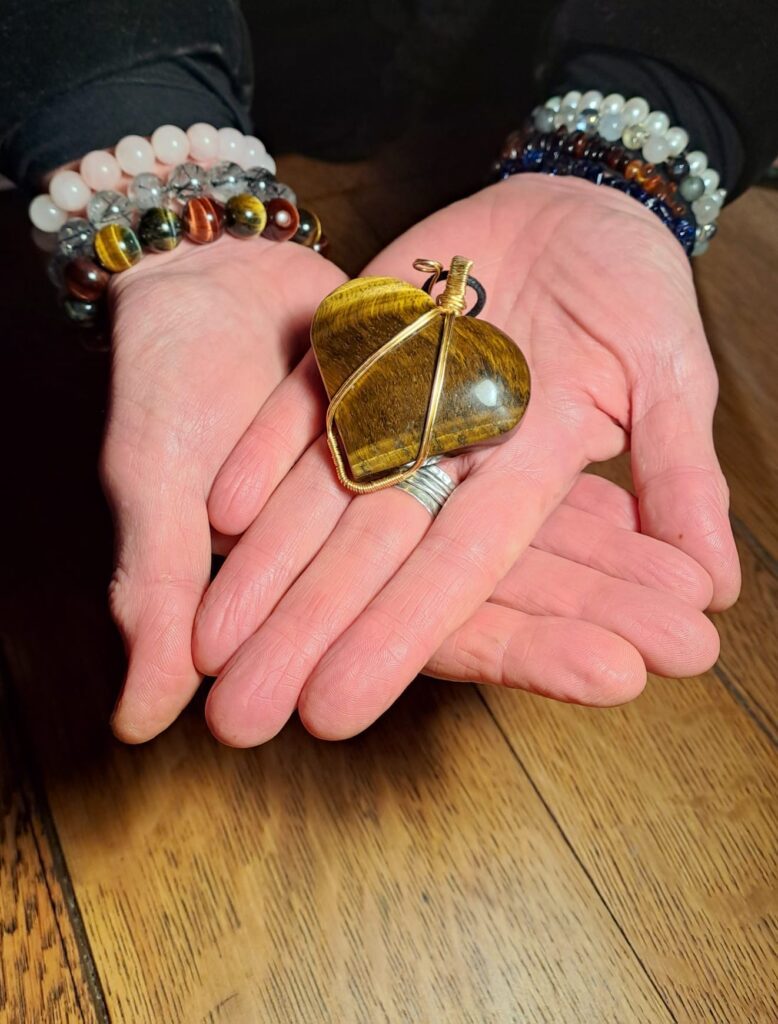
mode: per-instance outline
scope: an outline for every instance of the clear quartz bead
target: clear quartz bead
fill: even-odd
[[[252,167],[245,172],[245,189],[265,203],[274,198],[283,198],[297,206],[297,197],[293,190],[287,185],[278,181],[270,171],[263,167]]]
[[[621,114],[617,112],[610,112],[603,114],[601,113],[597,130],[601,137],[607,141],[616,141],[620,139],[622,134]]]
[[[65,223],[58,233],[57,238],[57,252],[69,260],[77,256],[89,255],[93,254],[95,229],[89,221],[83,218],[72,218]]]
[[[141,211],[164,206],[165,187],[159,176],[150,172],[136,175],[128,185],[127,195],[132,205]]]
[[[168,178],[167,185],[168,198],[175,199],[184,204],[189,199],[204,193],[209,186],[208,174],[203,167],[193,162],[186,162],[175,167]]]
[[[225,201],[231,197],[244,191],[246,181],[245,172],[238,164],[228,161],[223,161],[211,167],[207,174],[209,190],[213,196],[221,201]]]
[[[87,217],[90,223],[97,229],[109,223],[120,223],[131,227],[132,211],[130,201],[128,197],[113,191],[101,191],[94,194],[87,204]]]

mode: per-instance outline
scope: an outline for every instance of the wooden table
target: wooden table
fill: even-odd
[[[775,624],[777,547],[775,411],[778,237],[778,194],[756,189],[725,214],[719,238],[698,266],[700,297],[722,380],[716,439],[732,489],[734,522],[744,568],[744,594],[735,610],[716,619],[722,635],[721,660],[707,676],[686,681],[653,680],[640,700],[625,708],[596,712],[501,690],[419,680],[374,729],[345,744],[318,743],[295,723],[260,750],[220,748],[203,726],[201,699],[167,733],[142,748],[125,748],[112,740],[105,723],[122,674],[121,652],[105,610],[105,587],[111,568],[111,533],[95,476],[107,373],[106,356],[84,351],[61,324],[26,236],[22,203],[2,195],[5,286],[2,299],[5,435],[4,467],[0,779],[2,783],[0,1018],[10,1024],[111,1021],[115,1024],[510,1024],[670,1024],[775,1024],[777,961],[769,932],[776,887],[775,756],[778,654]],[[372,163],[338,167],[290,157],[282,171],[327,219],[339,263],[354,272],[392,235],[463,187],[458,175],[437,177],[401,148]]]

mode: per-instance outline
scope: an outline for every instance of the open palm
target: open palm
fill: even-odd
[[[195,660],[203,671],[220,673],[207,705],[210,725],[221,739],[245,746],[275,734],[296,705],[309,729],[330,739],[350,735],[372,722],[425,665],[440,676],[500,680],[513,654],[528,685],[564,699],[586,700],[565,670],[541,684],[539,666],[561,659],[570,668],[570,620],[583,619],[600,633],[580,639],[589,668],[571,675],[600,681],[594,704],[630,698],[642,686],[642,660],[657,671],[695,672],[716,657],[715,633],[680,611],[678,597],[644,597],[639,611],[627,588],[651,583],[658,547],[636,549],[635,534],[629,541],[634,578],[592,587],[537,560],[539,548],[608,574],[609,553],[595,520],[615,526],[604,493],[601,509],[575,507],[576,530],[550,517],[588,463],[608,459],[630,444],[642,542],[678,548],[676,571],[691,580],[693,559],[707,571],[707,589],[696,578],[692,603],[722,608],[735,599],[740,580],[727,514],[727,495],[710,436],[717,386],[684,253],[664,226],[632,199],[583,182],[530,176],[509,180],[439,212],[394,242],[365,271],[408,279],[414,258],[469,257],[489,296],[484,316],[515,338],[526,354],[533,373],[533,397],[520,431],[503,445],[448,459],[446,469],[459,485],[435,522],[406,494],[392,490],[353,498],[338,487],[319,429],[290,433],[308,386],[306,424],[322,423],[323,400],[308,357],[279,389],[218,475],[208,504],[212,522],[227,534],[246,531],[204,599],[195,630]],[[271,421],[285,438],[272,457],[258,444]],[[526,618],[538,613],[553,617],[552,628],[539,629]],[[520,585],[534,559],[534,591]],[[546,540],[527,550],[547,519]],[[246,489],[260,469],[265,484]]]

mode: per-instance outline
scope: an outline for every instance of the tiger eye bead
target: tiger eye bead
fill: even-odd
[[[113,273],[117,273],[128,269],[140,260],[142,255],[140,243],[132,229],[121,223],[115,222],[104,225],[96,232],[94,245],[97,257],[102,266]]]
[[[274,198],[266,204],[268,220],[262,236],[274,241],[285,241],[291,239],[296,233],[299,227],[300,219],[297,209],[292,203],[282,198]]]
[[[172,210],[160,207],[155,207],[146,211],[143,215],[138,226],[138,236],[143,247],[153,252],[162,252],[169,251],[177,247],[182,240],[183,228],[181,218]]]
[[[242,238],[252,237],[261,234],[266,227],[268,216],[264,203],[256,197],[248,193],[242,193],[228,199],[225,208],[225,225],[228,232],[235,237]]]
[[[184,232],[189,240],[197,244],[207,244],[215,240],[223,233],[223,217],[222,208],[208,196],[198,196],[190,199],[186,204],[183,215]]]
[[[88,302],[93,302],[98,299],[107,286],[109,278],[108,272],[91,260],[84,257],[79,257],[68,262],[64,270],[64,283],[69,294],[76,299]]]
[[[322,226],[320,220],[316,214],[302,208],[298,209],[300,220],[299,226],[292,240],[307,247],[314,247],[320,240],[322,236]]]
[[[633,180],[637,178],[642,166],[641,162],[636,160],[631,160],[626,166],[624,173],[625,177],[629,180]]]
[[[327,257],[330,249],[330,243],[328,237],[322,233],[319,238],[312,246],[312,250],[325,257]]]

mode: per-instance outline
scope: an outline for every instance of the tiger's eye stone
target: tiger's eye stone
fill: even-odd
[[[108,272],[91,260],[84,257],[79,257],[68,262],[64,270],[64,282],[68,292],[74,298],[88,302],[93,302],[98,299],[105,289],[109,280]]]
[[[220,205],[207,196],[198,196],[190,199],[186,204],[183,215],[184,232],[189,240],[197,244],[207,244],[216,240],[222,234],[224,217]]]
[[[256,197],[246,192],[229,198],[225,207],[225,225],[228,232],[235,237],[242,238],[252,237],[261,234],[266,227],[268,216],[264,203]]]
[[[142,255],[140,243],[132,229],[121,223],[115,222],[104,225],[98,230],[95,236],[95,253],[101,265],[114,274],[128,269],[140,260]]]
[[[330,243],[328,237],[322,233],[320,237],[312,246],[312,250],[325,257],[327,257],[330,249]]]
[[[138,235],[141,243],[145,248],[154,252],[163,252],[172,250],[180,244],[183,236],[183,227],[181,219],[175,212],[167,208],[155,207],[146,211],[143,215],[138,226]]]
[[[316,214],[303,208],[299,208],[298,212],[300,219],[299,226],[292,239],[296,243],[301,244],[307,247],[314,247],[320,240],[322,236],[322,227],[321,222]]]
[[[283,198],[278,197],[268,201],[266,207],[268,219],[267,224],[263,232],[263,236],[274,241],[285,241],[291,239],[296,233],[299,227],[300,219],[297,208],[290,202]]]

